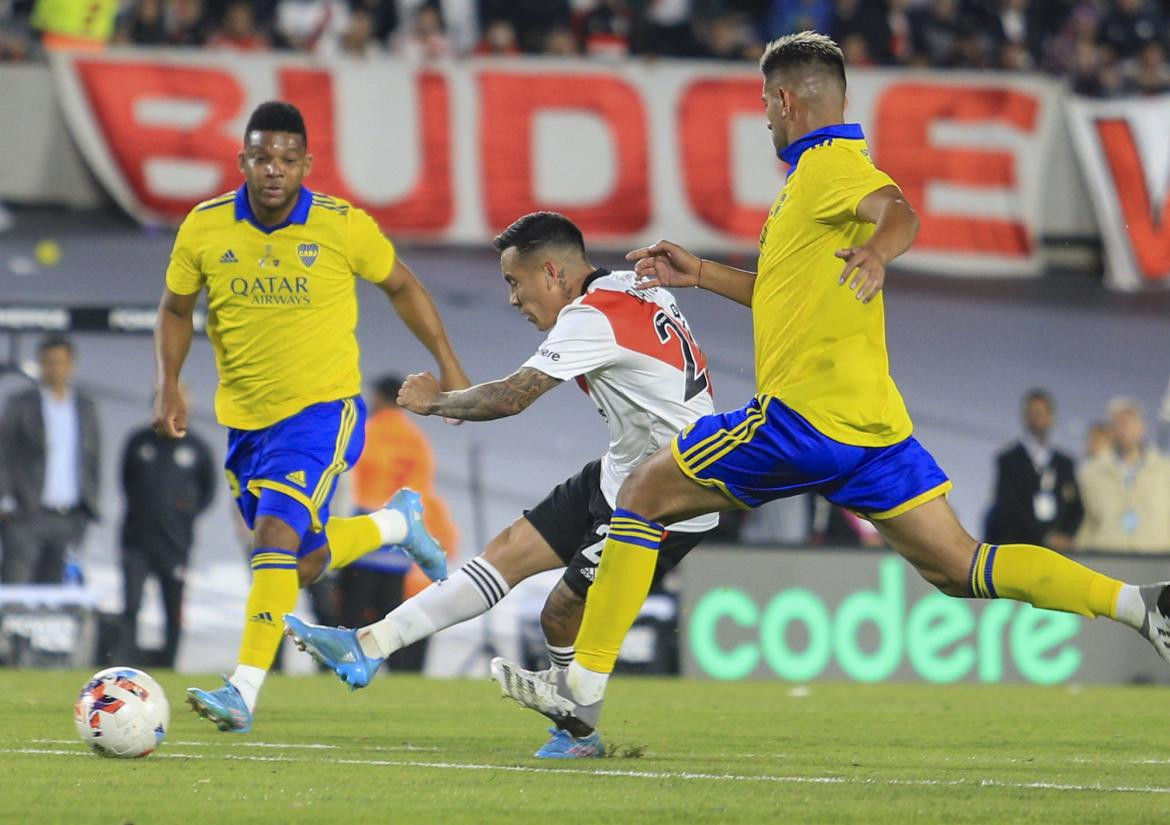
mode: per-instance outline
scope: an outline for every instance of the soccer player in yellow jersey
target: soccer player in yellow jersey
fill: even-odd
[[[240,511],[253,534],[252,577],[237,668],[219,690],[188,689],[188,703],[223,730],[249,731],[258,693],[282,636],[281,616],[294,608],[298,587],[312,582],[328,567],[341,567],[381,545],[402,544],[433,579],[446,577],[445,556],[423,525],[421,504],[415,492],[402,489],[381,511],[348,519],[329,518],[329,504],[338,478],[362,453],[365,417],[355,328],[357,320],[356,277],[378,285],[409,329],[435,357],[445,389],[469,386],[431,299],[368,214],[344,201],[307,190],[301,183],[312,164],[302,115],[292,104],[274,101],[261,104],[249,118],[238,163],[245,182],[238,190],[195,206],[180,226],[171,256],[155,334],[157,369],[154,427],[165,436],[182,437],[188,416],[179,387],[179,375],[193,336],[192,318],[199,292],[207,291],[207,331],[214,349],[220,381],[214,404],[218,420],[229,429],[226,472]]]
[[[740,411],[703,417],[636,468],[621,486],[593,588],[589,590],[573,664],[554,675],[532,673],[497,659],[492,670],[507,694],[583,737],[597,726],[605,686],[623,640],[646,596],[665,524],[732,507],[750,508],[780,497],[813,491],[872,520],[886,541],[942,592],[956,597],[1017,599],[1039,607],[1114,619],[1137,629],[1170,662],[1170,587],[1166,583],[1137,587],[1106,577],[1043,547],[1019,544],[988,545],[968,535],[944,498],[952,483],[912,434],[911,419],[888,370],[882,295],[886,264],[911,247],[919,221],[893,180],[873,165],[860,126],[843,122],[846,84],[842,52],[828,36],[804,31],[771,42],[762,58],[763,98],[773,143],[790,170],[762,230],[756,274],[698,258],[666,240],[630,253],[643,286],[702,287],[751,308],[754,331],[757,395]]]

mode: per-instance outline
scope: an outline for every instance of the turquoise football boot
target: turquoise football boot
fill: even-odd
[[[354,690],[367,686],[385,659],[366,656],[360,645],[355,630],[315,625],[304,622],[292,614],[284,614],[283,618],[287,634],[299,649],[307,653],[316,661],[332,669],[341,681]]]
[[[224,676],[224,687],[210,691],[192,687],[187,689],[187,703],[198,715],[214,723],[220,730],[239,733],[250,732],[252,724],[252,715],[237,688]]]
[[[566,729],[550,728],[548,732],[552,735],[548,742],[535,753],[536,758],[554,759],[596,758],[604,756],[605,749],[599,734],[596,730],[584,737],[574,737]]]
[[[439,543],[428,531],[423,520],[423,505],[419,493],[405,486],[392,496],[383,509],[400,512],[404,517],[408,526],[408,532],[405,540],[400,545],[432,581],[440,581],[447,578],[447,559],[443,549]]]

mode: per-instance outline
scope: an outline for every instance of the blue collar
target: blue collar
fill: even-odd
[[[267,226],[257,220],[251,209],[247,192],[247,185],[243,184],[237,191],[235,199],[235,217],[237,221],[246,220],[266,235],[293,224],[306,224],[312,203],[312,192],[302,185],[295,205],[285,221],[277,225]]]
[[[854,123],[847,123],[827,126],[813,131],[788,144],[785,148],[778,151],[778,157],[789,166],[789,175],[794,170],[802,154],[809,148],[829,142],[834,138],[861,140],[865,138],[860,124]]]

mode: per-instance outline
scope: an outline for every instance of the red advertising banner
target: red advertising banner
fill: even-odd
[[[236,156],[247,116],[257,103],[272,98],[290,99],[304,111],[315,165],[308,186],[361,205],[394,237],[483,244],[518,215],[538,209],[561,210],[580,224],[593,246],[624,250],[665,236],[708,251],[753,253],[764,217],[783,181],[784,166],[776,159],[764,121],[758,72],[745,68],[679,62],[602,64],[579,61],[475,61],[415,68],[396,61],[324,64],[294,57],[206,55],[170,52],[113,52],[97,55],[56,55],[53,68],[64,112],[90,166],[122,206],[143,223],[175,224],[193,204],[238,186]],[[1042,270],[1040,244],[1046,152],[1057,124],[1058,89],[1047,81],[1016,76],[913,73],[857,70],[851,73],[848,119],[863,124],[877,163],[898,181],[923,218],[919,241],[904,263],[931,271],[969,275],[1032,275]]]
[[[1090,191],[1106,251],[1106,282],[1116,289],[1134,291],[1155,286],[1170,287],[1170,138],[1170,95],[1155,98],[1136,98],[1114,101],[1071,100],[1068,107],[1070,127],[1081,164],[1090,183]]]

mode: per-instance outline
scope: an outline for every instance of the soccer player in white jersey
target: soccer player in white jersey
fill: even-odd
[[[287,633],[303,648],[353,688],[364,687],[389,654],[440,630],[486,612],[523,579],[543,571],[568,566],[549,596],[540,617],[554,670],[573,660],[573,645],[620,486],[632,469],[678,432],[714,409],[706,359],[672,295],[664,288],[637,289],[633,272],[609,272],[589,264],[580,230],[566,216],[539,211],[518,219],[494,240],[512,306],[547,336],[534,355],[509,376],[459,391],[443,392],[433,374],[410,375],[399,394],[399,405],[419,414],[478,421],[514,416],[561,382],[574,378],[606,419],[611,437],[607,453],[552,490],[547,497],[492,539],[482,553],[446,580],[421,592],[372,625],[355,630],[310,625],[286,614]],[[672,568],[718,524],[717,514],[669,524],[659,560],[659,571]],[[578,739],[562,728],[535,755],[552,758],[598,756],[605,750],[596,732]]]

